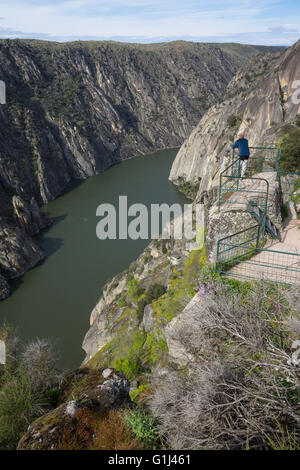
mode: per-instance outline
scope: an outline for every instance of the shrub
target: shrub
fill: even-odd
[[[296,364],[291,361],[293,340],[299,338],[300,324],[299,311],[300,291],[292,288],[281,288],[262,283],[252,283],[247,295],[242,288],[221,282],[215,282],[212,291],[203,296],[201,302],[195,304],[173,334],[174,338],[188,354],[196,359],[189,364],[188,369],[161,377],[151,398],[150,405],[152,412],[160,421],[159,431],[167,437],[170,448],[191,449],[268,449],[274,447],[271,441],[290,448],[299,440],[299,378]],[[280,437],[282,432],[284,428],[284,440],[276,441],[275,436]]]
[[[130,380],[132,380],[141,373],[143,372],[143,369],[140,358],[133,356],[132,356],[128,358],[120,358],[114,361],[113,363],[113,367],[117,370],[121,372]]]
[[[149,387],[149,386],[145,384],[141,384],[137,389],[131,391],[130,394],[131,399],[134,401],[141,395],[148,391]]]
[[[133,342],[127,354],[122,357],[120,357],[113,362],[113,367],[121,372],[130,380],[134,379],[144,371],[144,368],[142,364],[142,357],[141,352],[145,342],[146,337],[144,332],[138,329],[134,334],[133,338]]]
[[[58,392],[57,391],[58,380],[56,366],[56,360],[57,356],[50,342],[45,340],[37,340],[33,341],[21,352],[20,342],[15,328],[5,322],[0,329],[0,338],[5,341],[7,348],[7,364],[0,366],[0,449],[14,449],[31,422],[46,411],[50,407],[55,407],[57,403]]]
[[[138,301],[137,310],[137,314],[139,321],[141,321],[143,317],[144,309],[147,305],[151,304],[165,293],[167,289],[162,285],[158,284],[154,284],[147,289],[145,295]]]
[[[19,367],[18,369],[5,375],[5,378],[2,377],[2,385],[0,391],[0,448],[5,449],[14,449],[17,445],[18,441],[26,430],[29,424],[42,413],[41,401],[41,396],[36,392],[32,386],[30,379],[23,368]]]
[[[242,121],[241,117],[237,115],[230,115],[227,120],[227,123],[228,127],[232,129],[235,128],[239,127]]]
[[[149,414],[142,410],[138,409],[127,412],[125,415],[125,421],[128,426],[137,438],[146,444],[150,444],[157,440],[158,436],[157,431],[157,422],[155,418]]]
[[[162,285],[156,283],[149,287],[146,292],[145,297],[144,297],[147,303],[148,304],[152,303],[152,302],[162,296],[166,291],[166,287]]]
[[[25,348],[21,356],[21,361],[31,381],[32,386],[40,391],[44,391],[52,387],[55,380],[56,382],[58,357],[50,340],[44,339],[37,339],[30,342]]]
[[[128,282],[128,289],[127,294],[128,292],[128,297],[132,299],[132,300],[136,300],[144,293],[144,289],[140,286],[140,282],[135,277]]]
[[[127,305],[126,300],[124,298],[120,298],[120,300],[118,302],[118,307],[121,308],[126,307]]]
[[[152,366],[159,361],[168,350],[167,344],[163,334],[160,329],[156,329],[152,332],[147,333],[146,341],[144,345],[145,351],[145,356],[147,359],[147,363]]]
[[[290,127],[288,131],[280,142],[280,146],[282,150],[281,156],[281,160],[280,169],[283,171],[300,171],[300,128]]]

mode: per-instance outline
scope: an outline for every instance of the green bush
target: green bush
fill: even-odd
[[[300,129],[295,127],[290,127],[288,131],[280,141],[280,146],[282,150],[281,156],[281,160],[280,169],[283,171],[289,171],[294,172],[300,171]]]
[[[145,342],[146,336],[144,332],[140,330],[138,330],[134,333],[132,345],[127,354],[122,357],[116,359],[112,364],[113,367],[121,372],[130,380],[132,380],[144,372],[144,367],[142,363],[142,357],[141,352]]]
[[[121,308],[126,307],[127,305],[126,300],[123,298],[121,298],[118,303],[118,307]]]
[[[0,394],[0,449],[15,449],[19,440],[26,430],[29,424],[41,414],[41,396],[33,388],[29,377],[21,366],[14,371],[10,371],[2,376]]]
[[[228,127],[232,129],[235,128],[239,127],[242,121],[241,117],[238,115],[230,115],[227,120],[227,123]]]
[[[113,366],[115,369],[121,372],[130,380],[134,379],[138,375],[143,372],[143,367],[142,367],[140,359],[137,357],[133,357],[129,358],[121,358],[114,361]]]
[[[125,421],[131,430],[135,435],[135,436],[146,444],[152,443],[157,440],[157,423],[155,418],[142,410],[137,409],[128,412],[125,416]]]
[[[21,436],[25,433],[29,425],[34,420],[49,409],[57,406],[58,385],[59,375],[56,367],[57,356],[50,342],[46,340],[38,340],[32,341],[24,348],[22,348],[15,328],[5,322],[0,329],[0,339],[6,342],[7,350],[7,361],[5,365],[0,365],[0,449],[15,449]]]
[[[127,294],[128,292],[128,297],[132,299],[132,300],[136,300],[144,293],[144,289],[140,286],[140,282],[135,277],[128,282],[128,289]]]

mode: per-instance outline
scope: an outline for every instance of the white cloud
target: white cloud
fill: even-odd
[[[228,41],[253,35],[257,33],[264,39],[266,43],[271,43],[275,40],[282,44],[290,44],[298,38],[299,22],[297,18],[290,16],[286,8],[284,17],[279,17],[277,8],[285,3],[281,0],[213,0],[209,2],[202,0],[135,0],[64,0],[43,1],[33,0],[24,1],[13,0],[9,1],[1,1],[1,20],[0,37],[8,36],[52,38],[61,40],[70,38],[79,39],[90,37],[96,38],[127,37],[169,38],[184,37],[190,36],[207,40],[226,37]]]

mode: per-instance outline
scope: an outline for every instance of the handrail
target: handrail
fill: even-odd
[[[245,262],[245,266],[234,271],[235,275],[242,277],[256,279],[260,278],[253,266],[265,266],[267,278],[270,282],[279,282],[300,285],[300,253],[295,253],[266,249],[261,246],[262,238],[267,228],[273,236],[278,237],[277,229],[273,230],[271,222],[267,224],[270,183],[266,178],[252,177],[240,177],[240,158],[234,158],[235,154],[234,149],[232,161],[220,174],[218,207],[220,207],[223,194],[241,192],[258,195],[252,199],[245,197],[246,202],[253,208],[245,207],[249,212],[253,214],[259,223],[217,240],[215,270],[224,275],[234,266]],[[260,159],[260,152],[253,156],[254,163],[251,175],[259,172],[270,171],[270,167],[276,172],[278,180],[280,176],[291,174],[299,176],[299,172],[288,172],[280,171],[280,165],[281,149],[274,147],[249,147],[253,150],[271,150],[278,151],[277,159],[272,158],[272,154],[267,153],[262,156],[262,164],[258,165],[254,162]],[[239,184],[239,180],[252,180],[261,182],[266,189],[265,191],[257,184],[258,188],[253,190],[244,188]],[[227,203],[238,204],[244,204],[243,197],[240,201],[236,196],[229,199]],[[253,254],[261,253],[265,258],[251,261]],[[285,259],[285,255],[289,255],[289,259],[295,256],[296,262],[291,266],[289,260]],[[238,164],[235,171],[233,167]]]
[[[257,228],[261,225],[260,224],[256,224],[252,226],[235,233],[227,236],[218,240],[220,242],[224,242],[222,241],[229,239],[227,238],[232,238],[234,236],[240,235],[240,234],[252,229]]]

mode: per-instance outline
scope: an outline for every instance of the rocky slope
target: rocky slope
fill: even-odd
[[[0,107],[0,299],[8,295],[8,285],[3,275],[8,279],[22,274],[44,257],[41,251],[30,237],[50,223],[38,213],[38,205],[49,202],[59,195],[72,178],[83,179],[103,171],[112,165],[134,155],[143,154],[159,148],[180,146],[205,111],[221,98],[226,86],[244,60],[259,51],[259,47],[226,45],[222,48],[211,45],[180,42],[152,45],[141,45],[101,42],[80,42],[64,44],[30,40],[0,40],[0,78],[6,83],[7,104]]]
[[[184,43],[147,47],[122,44],[100,43],[72,43],[68,44],[46,43],[37,41],[1,40],[0,45],[0,75],[7,85],[7,105],[1,106],[1,161],[0,172],[2,185],[18,193],[21,187],[27,195],[35,196],[38,202],[48,202],[58,195],[71,178],[84,178],[99,173],[120,160],[159,148],[180,145],[207,108],[221,98],[227,84],[237,70],[237,61],[232,59],[230,55],[212,46]]]
[[[220,170],[224,169],[230,160],[231,156],[231,145],[239,129],[245,129],[251,146],[264,145],[277,145],[281,130],[285,124],[295,122],[296,117],[300,110],[300,105],[293,102],[292,97],[295,91],[292,84],[300,77],[300,41],[286,51],[278,56],[266,54],[253,58],[243,67],[239,71],[227,87],[224,100],[219,104],[208,110],[181,148],[174,162],[170,175],[170,180],[180,185],[187,184],[200,184],[198,196],[200,200],[209,191],[218,186]]]
[[[237,208],[232,205],[223,205],[223,210],[219,213],[215,202],[219,167],[223,168],[231,158],[231,143],[240,126],[252,123],[247,130],[252,146],[270,143],[277,139],[284,123],[294,121],[300,107],[292,102],[291,96],[294,91],[291,84],[297,77],[299,66],[300,43],[297,44],[282,54],[267,54],[258,56],[240,70],[227,88],[225,101],[209,110],[178,153],[170,175],[171,180],[189,189],[200,182],[200,188],[194,202],[206,202],[206,253],[209,263],[214,263],[216,243],[219,238],[233,233],[255,223],[254,219],[241,205]],[[83,347],[87,354],[86,361],[91,365],[113,365],[126,368],[126,360],[135,365],[134,351],[138,350],[142,363],[136,363],[137,370],[149,371],[153,374],[163,369],[170,339],[168,335],[168,323],[181,312],[193,295],[191,284],[197,282],[197,275],[202,269],[206,259],[201,250],[190,251],[185,241],[165,244],[161,241],[151,243],[147,249],[129,269],[112,280],[104,289],[103,295],[91,315],[91,326],[84,340]],[[280,210],[282,202],[282,190],[273,172],[260,174],[260,176],[269,180],[270,188],[268,204],[270,217],[278,229],[283,228]],[[148,289],[158,284],[165,288],[166,292],[157,297],[149,295]],[[133,377],[139,374],[130,369]],[[118,357],[123,359],[118,364]],[[153,355],[152,345],[155,351]]]
[[[129,408],[132,404],[129,394],[129,383],[124,375],[112,369],[93,369],[83,368],[76,370],[64,377],[60,389],[58,407],[44,415],[30,425],[27,432],[19,442],[18,450],[74,450],[85,449],[96,450],[109,449],[107,442],[110,436],[110,445],[112,445],[112,438],[109,434],[109,428],[112,410]],[[128,442],[131,436],[129,434]]]

